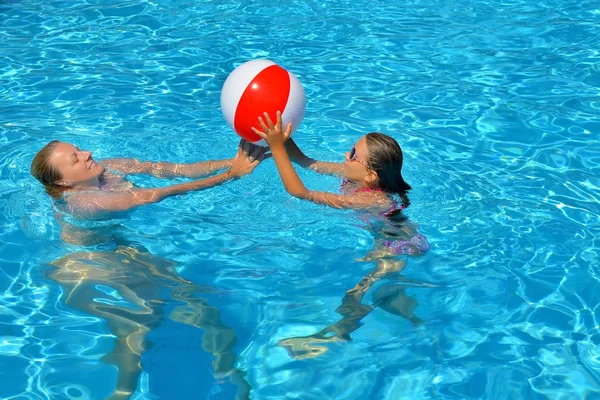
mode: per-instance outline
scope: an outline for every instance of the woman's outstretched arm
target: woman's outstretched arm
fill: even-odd
[[[203,161],[192,163],[177,163],[158,161],[159,162],[149,161],[143,161],[133,158],[115,158],[103,160],[100,163],[105,166],[108,170],[124,174],[145,174],[154,176],[160,178],[173,178],[177,177],[194,178],[201,178],[209,175],[224,169],[231,168],[234,158],[227,159]],[[249,142],[242,139],[239,145],[240,147]]]
[[[68,196],[67,200],[70,212],[84,218],[96,218],[101,217],[108,213],[124,211],[143,205],[159,202],[167,197],[217,186],[231,179],[239,178],[252,172],[257,165],[264,159],[264,149],[244,141],[241,145],[230,169],[222,173],[211,177],[164,187],[143,189],[135,188],[124,191],[99,191],[76,193]]]
[[[190,178],[200,178],[221,170],[231,167],[233,159],[229,159],[204,161],[193,163],[180,163],[143,161],[133,158],[116,158],[114,159],[101,160],[101,164],[111,171],[127,174],[146,174],[161,178],[185,177]]]

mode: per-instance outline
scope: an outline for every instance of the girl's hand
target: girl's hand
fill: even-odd
[[[290,122],[283,132],[282,125],[281,112],[277,110],[277,123],[274,125],[267,112],[264,113],[265,121],[259,116],[258,121],[262,129],[262,131],[257,130],[256,128],[252,127],[253,132],[265,140],[269,145],[271,147],[279,145],[283,145],[290,136],[292,131],[292,126]]]
[[[232,177],[237,178],[251,173],[256,167],[265,157],[265,149],[261,146],[255,145],[243,139],[239,143],[238,151],[232,162],[232,165],[230,171]]]

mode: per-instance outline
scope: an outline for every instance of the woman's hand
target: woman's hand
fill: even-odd
[[[253,132],[265,140],[269,145],[271,147],[279,145],[283,145],[290,136],[292,131],[292,126],[289,122],[284,132],[282,126],[281,112],[277,110],[277,121],[274,125],[267,112],[264,113],[265,121],[259,116],[258,121],[262,129],[262,132],[252,126]]]
[[[232,177],[237,178],[251,173],[256,167],[265,157],[265,149],[261,146],[255,145],[243,139],[239,143],[238,151],[234,159],[233,159],[230,171]]]

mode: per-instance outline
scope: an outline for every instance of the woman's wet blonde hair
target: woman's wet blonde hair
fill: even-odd
[[[33,176],[44,185],[47,193],[54,198],[59,198],[66,188],[57,184],[62,178],[61,174],[59,172],[50,162],[50,158],[56,147],[60,142],[57,139],[49,143],[38,152],[33,159],[31,164],[30,171]]]

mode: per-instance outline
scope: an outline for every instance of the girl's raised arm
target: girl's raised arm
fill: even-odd
[[[351,195],[343,195],[326,192],[311,191],[306,188],[294,168],[292,164],[285,145],[291,133],[291,125],[287,125],[285,132],[282,127],[281,113],[277,111],[277,121],[274,125],[267,113],[265,113],[265,120],[259,117],[259,124],[263,130],[261,132],[253,127],[253,131],[262,138],[266,140],[269,145],[280,176],[286,190],[290,194],[295,197],[305,199],[320,204],[338,208],[361,209],[371,209],[384,210],[389,209],[392,203],[383,193],[377,192],[364,192]]]

